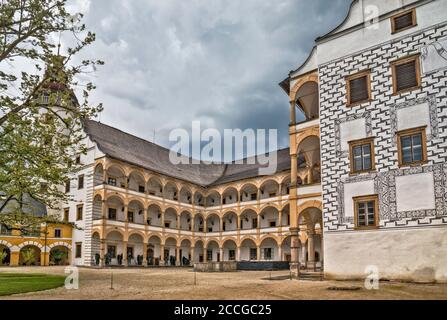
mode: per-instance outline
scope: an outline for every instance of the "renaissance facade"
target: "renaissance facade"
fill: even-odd
[[[348,15],[341,25],[318,39],[306,62],[290,74],[280,85],[289,94],[291,111],[290,141],[292,162],[291,171],[292,177],[296,177],[296,159],[304,151],[319,149],[321,157],[321,179],[324,227],[324,277],[338,279],[363,278],[373,269],[381,278],[423,281],[447,281],[447,112],[446,79],[447,57],[447,1],[406,1],[364,0],[353,1]],[[294,198],[301,190],[295,191],[292,180],[290,210],[300,215],[299,210],[294,209]],[[306,117],[304,122],[296,122],[297,109]]]
[[[418,281],[447,281],[447,94],[446,83],[447,61],[447,0],[390,1],[386,0],[354,0],[343,23],[327,34],[318,38],[307,60],[280,83],[290,100],[290,148],[278,151],[278,169],[272,176],[260,176],[257,164],[172,164],[167,149],[95,121],[85,121],[87,154],[78,156],[76,161],[82,168],[64,187],[74,200],[64,206],[61,216],[80,227],[72,230],[70,263],[81,266],[180,266],[203,262],[248,261],[289,261],[292,274],[299,275],[301,269],[319,270],[328,279],[364,279],[372,269],[382,278]]]

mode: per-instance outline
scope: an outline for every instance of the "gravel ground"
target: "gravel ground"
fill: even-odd
[[[175,268],[140,269],[97,269],[79,268],[79,290],[68,290],[63,287],[46,291],[2,297],[0,299],[111,299],[171,299],[175,300],[190,299],[242,300],[247,299],[257,300],[262,299],[307,299],[442,299],[447,300],[447,284],[417,284],[394,282],[381,282],[378,290],[365,290],[362,282],[340,281],[300,281],[287,279],[288,271],[266,272],[196,273],[197,284],[194,285],[194,273],[191,269]],[[1,272],[64,274],[64,267],[30,267],[28,268],[0,268]],[[360,290],[327,290],[331,287],[342,288],[356,287]],[[113,289],[111,289],[111,276],[113,272]],[[281,280],[270,280],[270,274],[272,279],[279,278]]]

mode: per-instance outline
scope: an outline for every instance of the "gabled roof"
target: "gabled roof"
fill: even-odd
[[[176,165],[172,164],[169,158],[170,150],[141,138],[132,135],[107,125],[91,120],[86,120],[84,124],[85,131],[92,141],[96,143],[99,149],[106,155],[114,159],[120,160],[167,176],[193,183],[203,187],[226,183],[259,176],[258,169],[263,166],[259,164],[237,164],[233,163],[211,164],[204,163],[196,164],[180,164]],[[290,170],[290,160],[289,149],[278,150],[278,163],[277,172]],[[247,163],[246,158],[243,163]]]

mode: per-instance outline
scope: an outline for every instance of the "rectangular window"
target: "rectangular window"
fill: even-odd
[[[257,249],[255,248],[250,248],[250,260],[257,260]]]
[[[128,222],[129,222],[133,223],[134,221],[134,213],[130,211],[128,213]]]
[[[117,209],[113,208],[109,208],[108,211],[108,219],[111,220],[116,220],[117,218]]]
[[[231,261],[235,261],[236,259],[236,254],[235,250],[229,250],[229,260]]]
[[[357,140],[349,142],[350,150],[350,161],[351,173],[358,173],[371,171],[375,169],[374,144],[374,138],[368,138],[366,139]]]
[[[272,248],[265,248],[263,249],[264,253],[264,260],[272,260]]]
[[[145,193],[145,187],[140,185],[138,189],[140,193]]]
[[[417,25],[416,16],[416,9],[412,9],[412,10],[407,11],[391,17],[391,22],[392,34],[397,33],[411,28],[416,26]]]
[[[77,205],[77,213],[76,217],[77,221],[83,220],[83,205],[79,205],[78,207]]]
[[[378,195],[373,195],[371,196],[362,196],[353,198],[354,202],[354,210],[355,214],[354,217],[355,223],[355,227],[360,229],[367,228],[373,228],[378,227]]]
[[[75,257],[77,258],[81,258],[82,256],[82,242],[77,242],[75,248]]]
[[[54,237],[56,238],[60,238],[62,237],[61,233],[62,235],[61,229],[55,229],[54,232]]]
[[[222,231],[226,231],[226,224],[224,221],[222,224]]]
[[[269,194],[270,199],[271,198],[276,197],[276,192],[272,192],[270,193]]]
[[[108,177],[108,183],[107,181],[108,185],[114,186],[117,186],[117,182],[116,178],[110,177]]]
[[[423,163],[427,161],[426,140],[426,130],[424,126],[419,128],[411,129],[398,132],[398,150],[399,166],[411,165],[415,165]]]
[[[419,54],[404,58],[400,59],[391,63],[392,71],[393,84],[393,88],[394,94],[413,90],[419,88],[421,84],[421,78]]]
[[[65,208],[64,211],[64,215],[63,220],[64,222],[68,222],[69,220],[69,208]]]
[[[207,250],[207,261],[212,261],[213,259],[213,251],[211,250]]]
[[[84,175],[80,175],[78,178],[78,189],[83,189],[84,187]]]
[[[276,227],[276,221],[270,221],[269,224],[270,227]]]
[[[69,193],[70,191],[70,186],[71,188],[70,183],[71,183],[70,179],[67,179],[65,183],[65,193]]]
[[[75,162],[77,165],[81,164],[81,157],[79,154],[76,158]]]
[[[165,228],[170,228],[171,223],[169,222],[165,222],[164,224]]]
[[[368,70],[346,77],[347,106],[352,106],[371,100],[371,80],[370,71]]]
[[[108,246],[107,247],[107,253],[112,259],[116,258],[116,246],[110,245]]]

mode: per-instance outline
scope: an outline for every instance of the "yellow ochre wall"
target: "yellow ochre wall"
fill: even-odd
[[[5,246],[10,250],[10,261],[9,266],[19,266],[20,254],[20,250],[24,247],[29,245],[38,247],[41,251],[40,260],[40,264],[47,267],[50,263],[50,252],[52,248],[60,246],[68,248],[68,260],[71,261],[72,237],[72,233],[73,229],[72,225],[66,224],[52,224],[47,227],[43,226],[41,228],[41,236],[22,236],[19,231],[13,230],[10,235],[0,235],[0,245]],[[57,238],[55,236],[55,229],[61,229],[61,236]]]

